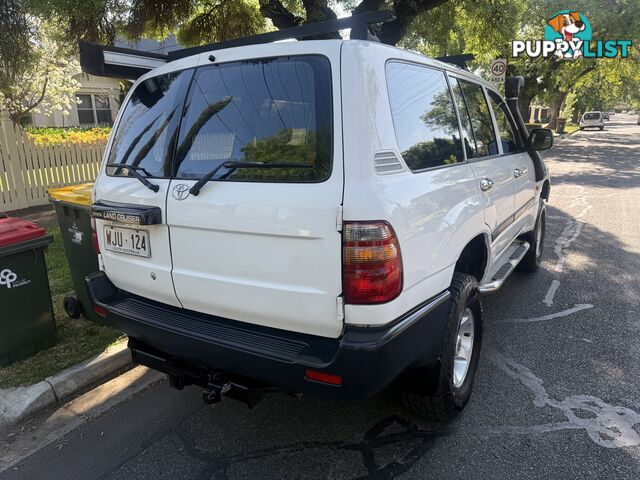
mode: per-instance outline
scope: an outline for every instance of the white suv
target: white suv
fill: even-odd
[[[600,111],[591,111],[583,114],[583,115],[579,123],[580,130],[583,130],[587,128],[599,128],[599,130],[604,130],[604,117]]]
[[[251,402],[271,388],[334,398],[367,398],[394,382],[402,388],[408,404],[420,411],[453,412],[462,408],[470,397],[481,345],[481,293],[497,290],[518,263],[524,271],[536,270],[542,251],[549,184],[546,167],[536,151],[551,147],[551,131],[540,129],[528,135],[511,99],[509,107],[493,85],[455,66],[367,40],[312,40],[265,44],[203,52],[162,65],[136,81],[119,114],[95,185],[93,215],[102,271],[87,278],[92,299],[104,322],[128,333],[134,361],[168,373],[175,388],[194,383],[205,388],[205,400],[215,402],[223,392]]]

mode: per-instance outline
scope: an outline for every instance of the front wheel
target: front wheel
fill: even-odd
[[[482,307],[476,279],[469,274],[455,273],[450,288],[450,307],[443,342],[443,349],[436,378],[422,378],[413,376],[416,382],[436,381],[436,385],[424,389],[431,393],[425,394],[420,391],[420,385],[415,385],[411,391],[402,393],[403,402],[408,409],[421,416],[430,418],[443,419],[449,418],[463,409],[470,397],[477,369],[482,339]]]
[[[517,267],[519,271],[531,273],[535,272],[539,267],[542,257],[544,246],[544,240],[546,228],[546,209],[544,201],[540,199],[540,205],[535,226],[533,231],[526,234],[523,238],[530,244],[530,248]]]

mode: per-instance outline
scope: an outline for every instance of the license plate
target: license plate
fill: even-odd
[[[104,226],[104,237],[105,249],[114,252],[148,258],[151,256],[149,236],[148,231],[136,229],[119,227]]]

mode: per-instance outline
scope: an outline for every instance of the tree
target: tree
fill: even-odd
[[[378,35],[383,43],[395,45],[404,37],[414,19],[422,13],[444,4],[449,0],[347,0],[106,0],[88,0],[81,2],[74,0],[28,0],[30,12],[57,22],[59,29],[72,44],[81,38],[92,42],[113,44],[119,30],[135,40],[143,36],[164,37],[173,33],[186,43],[192,45],[208,42],[225,40],[263,31],[269,28],[265,20],[269,19],[275,28],[280,29],[336,18],[335,8],[338,4],[356,14],[376,11],[385,8],[394,8],[397,19],[381,26]],[[337,37],[337,33],[329,36]]]
[[[26,11],[22,8],[22,4],[16,0],[4,0],[0,5],[0,32],[2,32],[0,40],[0,91],[3,91],[11,85],[15,83],[17,74],[25,69],[32,60],[33,55],[32,46],[30,41],[33,31],[32,25],[28,20]]]
[[[20,61],[3,63],[0,85],[0,108],[7,108],[14,124],[19,124],[33,112],[49,114],[55,111],[62,111],[64,115],[69,113],[71,105],[75,100],[74,96],[80,85],[73,77],[81,71],[77,60],[67,60],[59,45],[52,39],[47,26],[42,24],[35,27],[31,26],[29,31],[37,33],[30,38],[30,48],[27,54],[27,61]]]
[[[509,74],[523,75],[525,79],[525,88],[521,95],[519,106],[524,117],[528,117],[528,104],[524,111],[525,101],[530,102],[534,95],[548,103],[551,111],[549,121],[550,128],[554,128],[568,94],[579,85],[581,81],[600,69],[608,69],[615,63],[609,59],[582,59],[575,61],[560,60],[556,57],[532,59],[522,57],[511,62]],[[579,9],[589,20],[592,27],[594,39],[619,38],[636,38],[640,33],[640,3],[635,0],[585,0],[580,2]],[[544,19],[548,18],[561,8],[555,0],[527,0],[531,10],[523,20],[525,26],[522,31],[521,39],[534,39],[543,37]],[[626,18],[623,23],[619,18]]]

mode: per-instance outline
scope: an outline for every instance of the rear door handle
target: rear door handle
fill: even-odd
[[[483,178],[480,182],[480,187],[482,191],[487,191],[493,187],[494,183],[493,179],[487,178]]]
[[[523,175],[526,171],[526,170],[519,168],[515,168],[513,172],[514,178],[518,178]]]

